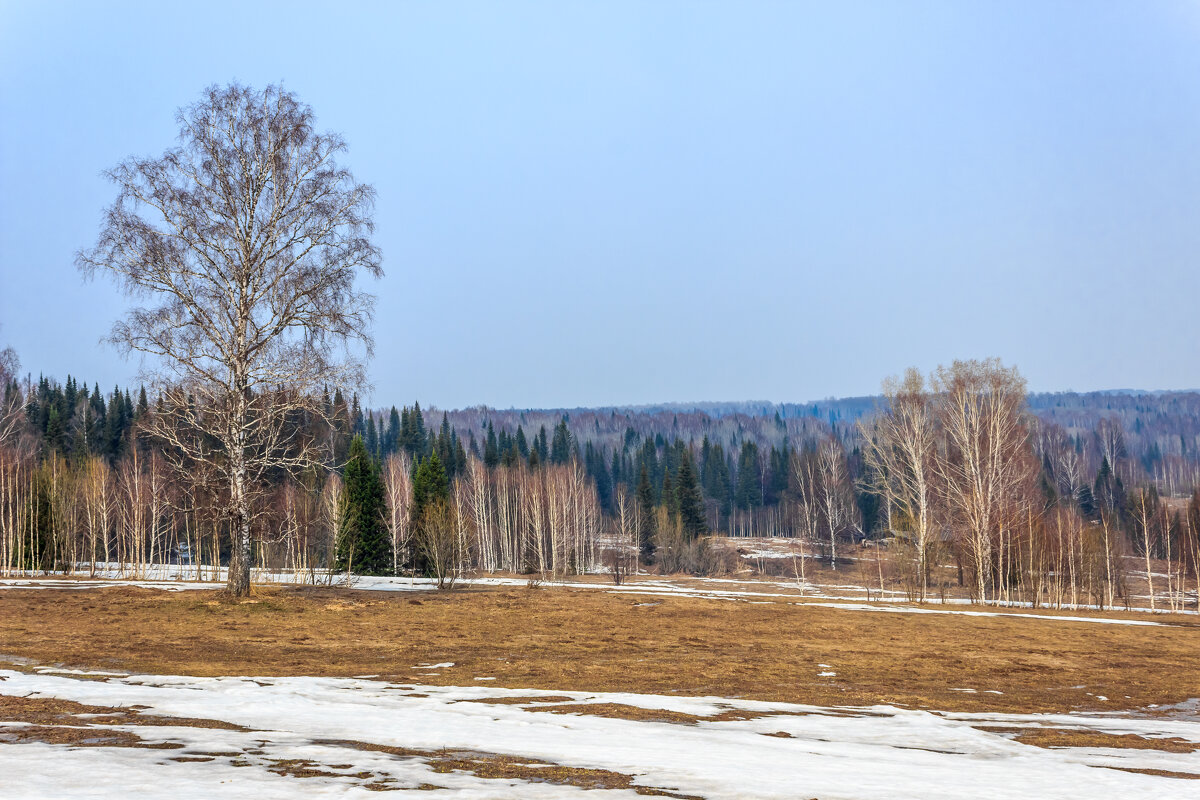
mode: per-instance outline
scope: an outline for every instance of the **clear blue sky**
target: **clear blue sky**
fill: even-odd
[[[883,376],[965,357],[998,356],[1021,367],[1035,390],[1200,387],[1200,1],[935,3],[439,2],[421,3],[0,3],[0,343],[16,346],[26,370],[124,384],[138,368],[98,341],[127,303],[105,283],[84,284],[73,269],[73,252],[92,243],[114,190],[98,174],[127,156],[157,154],[174,142],[173,112],[212,82],[281,82],[314,107],[322,126],[345,134],[355,176],[377,188],[377,241],[384,253],[372,374],[377,404],[564,406],[711,399],[801,400],[876,392]]]

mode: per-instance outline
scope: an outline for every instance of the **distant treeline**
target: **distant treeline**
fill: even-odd
[[[449,411],[423,411],[419,405],[370,410],[337,390],[324,399],[336,422],[330,436],[333,468],[345,462],[353,436],[362,436],[368,452],[380,461],[400,451],[417,460],[436,452],[451,480],[466,469],[468,454],[479,458],[487,467],[579,461],[594,482],[604,512],[615,513],[614,495],[618,485],[633,491],[644,468],[658,504],[669,498],[684,450],[694,457],[710,528],[738,535],[783,533],[770,511],[782,502],[789,486],[789,457],[832,437],[843,446],[852,479],[860,478],[861,458],[858,423],[876,413],[881,397],[834,399],[804,404],[737,403],[685,404],[628,409],[502,410],[479,407]],[[1028,395],[1028,408],[1035,419],[1034,446],[1043,459],[1048,487],[1077,497],[1089,511],[1097,480],[1106,481],[1109,473],[1124,486],[1153,485],[1161,495],[1183,497],[1200,483],[1200,394],[1192,392],[1143,394],[1095,392]],[[64,383],[42,376],[35,382],[10,378],[4,388],[5,407],[23,409],[22,429],[35,437],[38,450],[77,460],[97,455],[113,466],[127,453],[138,418],[151,410],[145,387],[115,387],[108,393],[68,375]],[[870,534],[881,526],[876,503],[859,491],[862,533]]]
[[[391,534],[388,555],[374,558],[375,570],[431,569],[430,543],[418,547],[422,520],[411,516],[416,488],[418,513],[423,515],[428,482],[444,487],[434,494],[454,513],[442,521],[460,542],[452,557],[482,569],[580,571],[599,565],[603,541],[625,541],[644,563],[676,557],[683,544],[711,532],[737,536],[805,536],[830,556],[840,541],[894,536],[906,526],[880,491],[863,450],[883,398],[855,398],[804,404],[719,404],[631,409],[499,410],[482,407],[450,411],[423,410],[420,405],[365,409],[357,396],[334,390],[322,399],[332,424],[303,434],[328,440],[326,473],[279,477],[258,520],[258,565],[307,570],[350,562],[339,532],[346,528],[340,484],[355,438],[388,499],[379,504]],[[160,444],[141,433],[143,417],[156,413],[156,400],[141,387],[116,387],[107,393],[74,377],[20,381],[10,373],[5,380],[0,472],[0,522],[9,532],[0,567],[41,566],[75,560],[179,558],[181,539],[190,555],[219,565],[227,558],[218,489],[183,486],[161,466]],[[1121,534],[1127,552],[1157,557],[1183,554],[1184,524],[1170,498],[1190,498],[1200,476],[1200,394],[1036,394],[1026,398],[1022,436],[1036,464],[1037,512],[1067,507],[1085,524],[1102,522]],[[81,486],[103,468],[110,470],[110,492],[125,499],[104,505],[103,535],[66,545],[68,528],[95,528],[91,507],[69,509],[55,498],[64,480]],[[142,491],[161,493],[161,505],[134,513],[128,503],[147,503]],[[703,553],[693,553],[675,566],[703,560]],[[115,531],[143,527],[120,541]],[[825,510],[808,515],[821,495]],[[153,486],[141,487],[139,475],[153,477]]]

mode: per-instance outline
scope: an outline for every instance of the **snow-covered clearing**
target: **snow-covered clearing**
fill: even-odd
[[[457,687],[402,685],[359,679],[93,675],[89,681],[44,669],[33,673],[0,669],[0,695],[68,700],[105,707],[144,707],[143,714],[221,720],[247,730],[180,726],[98,725],[94,728],[133,732],[148,744],[175,743],[174,748],[72,746],[37,742],[0,744],[0,773],[5,798],[191,798],[378,797],[377,789],[422,789],[420,797],[566,798],[585,790],[579,786],[512,777],[486,778],[465,770],[438,771],[443,749],[529,759],[533,773],[557,765],[605,770],[632,778],[632,785],[709,798],[1009,798],[1195,798],[1199,782],[1125,769],[1200,774],[1200,754],[1096,747],[1040,748],[1012,741],[1012,734],[982,730],[985,726],[1066,728],[1200,743],[1200,721],[1194,716],[943,714],[889,707],[831,708],[704,697],[542,691],[481,686]],[[630,707],[719,719],[692,724],[536,710],[568,701],[572,704]],[[0,722],[0,739],[15,739],[20,726]],[[638,796],[628,787],[590,790],[622,797]]]

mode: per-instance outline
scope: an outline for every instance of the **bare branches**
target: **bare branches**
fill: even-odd
[[[230,573],[231,589],[248,592],[249,528],[256,491],[270,471],[296,471],[326,459],[317,437],[307,434],[304,421],[325,418],[318,394],[328,386],[353,387],[365,382],[364,360],[374,349],[369,332],[374,296],[354,288],[358,272],[381,276],[380,253],[370,240],[374,192],[335,162],[346,143],[336,134],[315,131],[313,110],[277,86],[257,92],[238,84],[209,88],[200,101],[179,111],[180,143],[156,159],[129,158],[107,174],[118,187],[118,198],[107,211],[96,248],[78,253],[77,264],[86,275],[108,274],[132,297],[150,301],[113,326],[111,340],[128,351],[153,357],[150,381],[163,397],[151,431],[165,442],[177,471],[201,459],[215,462],[229,486],[229,513],[237,520],[240,563]]]
[[[955,361],[950,368],[939,368],[934,383],[939,395],[941,425],[946,437],[946,455],[934,462],[947,503],[966,536],[966,544],[973,561],[979,598],[987,601],[989,584],[995,584],[1000,578],[995,574],[992,553],[996,538],[1011,528],[1025,514],[1023,486],[1031,480],[1030,443],[1025,421],[1025,383],[1015,368],[1004,368],[997,359],[982,361]]]
[[[928,552],[935,522],[935,471],[938,452],[935,411],[923,376],[915,369],[909,369],[901,381],[889,380],[884,383],[885,406],[872,431],[860,425],[868,476],[864,487],[877,493],[887,503],[889,528],[903,527],[905,533],[910,533],[916,554],[920,600],[924,601],[928,586]]]

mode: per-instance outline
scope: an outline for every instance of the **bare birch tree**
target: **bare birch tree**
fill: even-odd
[[[817,453],[817,465],[820,475],[817,497],[822,521],[825,527],[830,547],[830,565],[832,570],[837,570],[837,537],[855,524],[857,513],[845,455],[839,442],[832,436],[821,443]]]
[[[407,453],[402,451],[390,455],[385,462],[382,474],[388,513],[385,521],[392,538],[393,573],[398,574],[403,554],[409,545],[409,538],[412,527],[411,513],[412,491],[412,471],[411,462]]]
[[[814,457],[807,453],[793,453],[790,460],[791,478],[797,505],[797,520],[796,537],[799,543],[799,548],[793,547],[793,565],[802,594],[806,587],[806,560],[809,542],[816,542],[820,525],[820,515],[818,503],[818,482]]]
[[[929,572],[928,555],[934,527],[935,487],[935,465],[938,454],[936,420],[924,377],[914,368],[909,368],[902,380],[886,380],[883,389],[886,404],[873,431],[860,426],[869,481],[865,488],[878,494],[892,508],[899,511],[902,518],[911,529],[916,561],[920,602],[926,600]]]
[[[228,586],[238,596],[250,592],[251,530],[256,498],[269,471],[303,469],[321,458],[320,442],[305,438],[299,421],[328,413],[317,397],[325,385],[350,386],[364,382],[363,358],[373,351],[368,329],[375,298],[353,287],[359,270],[380,277],[380,251],[371,243],[373,192],[335,162],[346,145],[339,135],[315,131],[313,111],[290,93],[272,85],[260,92],[237,85],[209,88],[199,102],[177,112],[181,143],[157,158],[130,158],[106,174],[120,189],[115,203],[107,210],[96,248],[80,252],[76,262],[84,274],[107,273],[132,297],[148,301],[115,325],[110,339],[126,351],[151,357],[150,378],[163,396],[152,430],[179,456],[176,467],[201,458],[216,462],[227,487],[227,512],[235,539]]]
[[[1015,368],[1006,368],[996,358],[983,361],[956,361],[949,368],[939,367],[934,385],[939,395],[941,425],[946,437],[946,452],[937,462],[937,473],[949,504],[963,530],[966,548],[972,560],[979,599],[988,600],[988,583],[992,580],[994,551],[1001,534],[1018,511],[1015,501],[1029,476],[1031,459],[1024,457],[1030,448],[1024,416],[1026,398],[1024,381]]]
[[[15,351],[10,347],[0,350],[0,446],[13,444],[23,428],[25,422],[20,392],[16,391],[10,394],[9,387],[16,379],[21,366]]]

